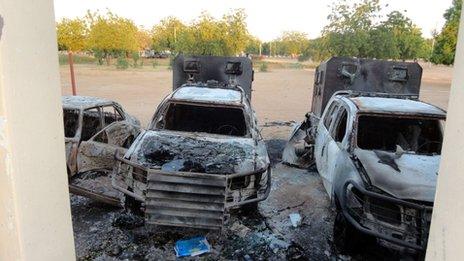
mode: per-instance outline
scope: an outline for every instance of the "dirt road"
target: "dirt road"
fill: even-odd
[[[175,259],[173,245],[176,240],[201,233],[205,233],[213,246],[213,250],[209,257],[213,259],[273,260],[292,259],[329,260],[335,258],[331,244],[331,237],[333,213],[329,206],[328,198],[316,172],[291,168],[278,163],[286,140],[291,130],[292,123],[300,121],[309,110],[310,106],[314,69],[281,69],[268,72],[256,72],[253,86],[252,103],[257,113],[273,164],[273,185],[270,197],[260,204],[259,213],[250,216],[232,215],[230,224],[221,236],[214,235],[201,231],[186,231],[159,228],[152,230],[143,227],[131,228],[137,221],[125,216],[122,210],[103,207],[89,200],[76,196],[71,197],[75,241],[78,259],[87,260],[154,259]],[[145,127],[160,102],[171,90],[171,82],[172,72],[163,67],[158,69],[149,68],[125,71],[119,71],[91,65],[76,65],[76,73],[79,95],[106,97],[119,102],[132,114],[139,118]],[[432,67],[424,66],[421,99],[446,109],[452,73],[452,69],[447,67]],[[69,72],[67,66],[60,67],[63,95],[70,95]],[[299,213],[303,218],[303,224],[296,229],[290,226],[288,217],[289,213]],[[379,260],[393,258],[386,253],[382,259],[375,255],[374,259]],[[362,255],[359,259],[367,259]]]

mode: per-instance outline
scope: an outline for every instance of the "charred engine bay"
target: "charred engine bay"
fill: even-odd
[[[147,136],[140,145],[140,149],[136,152],[138,162],[148,167],[160,167],[164,170],[169,171],[180,171],[219,174],[230,174],[238,172],[248,163],[254,158],[253,152],[254,148],[249,144],[243,141],[244,139],[213,140],[206,138],[201,138],[178,135],[170,135],[158,133],[150,136],[148,132]]]

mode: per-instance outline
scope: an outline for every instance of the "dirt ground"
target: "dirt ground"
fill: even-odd
[[[292,168],[279,163],[285,141],[290,133],[292,124],[301,120],[310,107],[314,69],[280,69],[267,72],[256,72],[253,85],[252,104],[257,113],[273,164],[273,184],[271,193],[268,199],[259,205],[259,212],[251,213],[232,213],[230,222],[222,234],[205,231],[158,228],[149,228],[140,225],[140,220],[125,214],[122,210],[103,206],[79,196],[71,196],[75,243],[78,260],[143,260],[176,259],[173,247],[176,240],[198,235],[206,235],[212,246],[212,252],[195,259],[208,260],[280,260],[284,259],[303,260],[334,260],[365,259],[386,260],[400,257],[381,248],[374,248],[356,257],[336,256],[333,251],[331,235],[332,231],[333,215],[327,195],[315,170],[304,170]],[[165,67],[140,69],[123,71],[90,65],[76,65],[76,76],[79,95],[106,97],[119,102],[128,112],[141,120],[143,126],[147,125],[158,104],[172,90],[171,80],[172,72]],[[446,109],[453,68],[424,65],[421,99]],[[71,93],[68,67],[61,66],[60,70],[63,96]],[[299,213],[303,219],[302,225],[294,229],[290,224],[289,213]]]

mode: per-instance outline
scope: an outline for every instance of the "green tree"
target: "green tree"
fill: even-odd
[[[329,23],[324,29],[321,41],[323,54],[318,55],[313,51],[313,56],[326,57],[327,55],[363,57],[368,58],[391,59],[400,59],[404,60],[408,59],[427,58],[428,44],[422,36],[421,30],[404,14],[398,11],[393,11],[386,15],[386,19],[382,20],[381,7],[378,0],[363,0],[353,3],[343,0],[333,4],[331,12],[328,17]]]
[[[246,20],[247,16],[244,9],[239,9],[231,11],[230,13],[224,15],[222,19],[222,23],[225,27],[224,38],[226,45],[227,52],[233,55],[239,54],[239,53],[244,51],[247,45],[250,38],[249,32],[248,32]]]
[[[224,56],[237,55],[244,51],[250,40],[250,36],[247,30],[246,19],[246,15],[242,9],[237,9],[225,15],[220,19],[216,19],[204,11],[199,18],[176,33],[176,43],[172,45],[175,52],[180,52],[189,54],[206,55],[220,55]]]
[[[110,57],[128,56],[130,52],[139,50],[138,34],[139,30],[135,24],[130,19],[123,18],[109,12],[105,15],[95,14],[91,14],[89,11],[87,18],[89,25],[89,48],[93,50],[97,53],[101,53],[106,60],[108,65],[110,64]]]
[[[399,11],[393,11],[387,15],[387,20],[382,22],[378,27],[378,30],[382,32],[387,32],[381,38],[384,44],[375,41],[373,46],[377,47],[381,46],[385,48],[376,48],[382,52],[377,58],[387,58],[400,59],[402,60],[419,58],[424,53],[423,50],[425,47],[425,41],[422,36],[421,30],[407,17]],[[386,38],[392,39],[390,41]]]
[[[384,26],[378,26],[370,31],[370,44],[376,48],[372,48],[369,57],[380,59],[392,59],[390,58],[397,59],[399,56],[399,51],[397,47],[397,42],[394,36],[393,32]]]
[[[318,38],[309,40],[309,41],[300,58],[298,59],[303,60],[307,60],[312,59],[310,60],[315,61],[319,62],[324,60],[330,57],[331,55],[324,46],[326,45],[325,43],[326,39],[321,37]]]
[[[288,32],[284,32],[279,40],[280,52],[285,55],[297,56],[302,54],[303,52],[306,48],[309,43],[309,39],[308,39],[306,34],[301,32],[293,31],[286,31]]]
[[[460,17],[461,13],[462,5],[462,0],[453,0],[452,6],[445,11],[444,17],[446,20],[441,32],[434,37],[435,43],[431,57],[431,61],[435,63],[440,63],[449,65],[454,63],[458,33]]]
[[[177,41],[180,35],[185,34],[187,29],[185,25],[178,19],[174,17],[168,17],[162,20],[161,20],[159,24],[154,26],[152,30],[152,39],[153,43],[152,46],[154,50],[159,51],[164,51],[168,50],[174,53],[177,51]]]
[[[244,52],[250,54],[259,55],[260,53],[260,47],[261,49],[261,54],[263,54],[263,48],[262,46],[263,44],[258,38],[251,35],[249,35]]]
[[[77,51],[85,50],[87,38],[87,28],[84,20],[80,19],[67,19],[65,18],[58,22],[56,26],[58,46],[60,50]]]
[[[342,0],[333,4],[331,12],[328,16],[329,24],[323,29],[324,45],[331,55],[347,56],[368,57],[371,52],[373,47],[370,43],[370,31],[373,26],[374,20],[379,17],[379,13],[380,9],[379,0],[364,0],[351,4],[346,0]]]

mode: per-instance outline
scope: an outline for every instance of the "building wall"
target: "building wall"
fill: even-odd
[[[464,103],[462,102],[464,99],[464,11],[461,17],[460,28],[453,78],[449,101],[445,134],[441,160],[431,228],[427,253],[427,260],[463,260],[464,248]]]
[[[65,162],[64,141],[60,96],[59,73],[53,4],[52,0],[33,1],[27,0],[0,0],[0,260],[75,260],[74,248]]]

